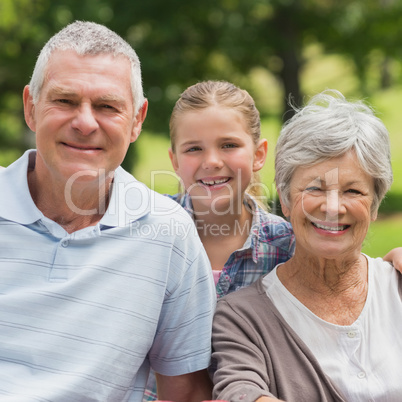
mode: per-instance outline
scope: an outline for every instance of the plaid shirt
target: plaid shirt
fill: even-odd
[[[254,200],[250,196],[246,195],[244,202],[251,210],[253,216],[251,228],[248,238],[242,248],[233,252],[224,266],[216,287],[217,297],[220,298],[227,294],[249,285],[265,274],[269,272],[278,264],[286,261],[293,255],[295,246],[295,241],[292,229],[290,224],[282,218],[273,214],[267,212],[260,208]],[[156,386],[154,374],[151,373],[144,396],[143,402],[156,400]],[[186,195],[177,194],[169,197],[177,201],[194,219],[194,215],[190,197]]]

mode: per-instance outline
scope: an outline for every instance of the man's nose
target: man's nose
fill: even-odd
[[[80,105],[76,110],[75,115],[72,122],[72,127],[83,135],[88,135],[94,132],[99,126],[92,107],[88,104],[85,103]]]

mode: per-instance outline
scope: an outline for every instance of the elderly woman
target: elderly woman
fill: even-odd
[[[349,103],[338,91],[327,91],[315,97],[283,127],[276,149],[276,182],[284,215],[290,219],[296,238],[296,250],[294,256],[249,287],[229,295],[219,301],[214,322],[213,339],[214,355],[217,367],[214,377],[214,397],[234,402],[263,402],[281,399],[287,401],[402,401],[401,369],[402,365],[402,275],[381,259],[373,259],[360,252],[371,221],[376,219],[379,205],[392,182],[388,133],[381,121],[363,103]]]

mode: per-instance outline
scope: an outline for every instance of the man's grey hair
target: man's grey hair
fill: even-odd
[[[119,56],[124,56],[129,60],[131,67],[131,87],[135,112],[136,114],[144,102],[140,64],[139,58],[133,48],[117,34],[104,26],[93,22],[75,21],[67,26],[52,37],[49,40],[42,49],[38,57],[29,85],[34,104],[38,101],[45,77],[47,66],[52,53],[58,50],[72,50],[79,55],[93,55],[108,54],[114,57]]]
[[[371,213],[377,212],[379,205],[392,184],[393,177],[391,163],[389,135],[386,128],[380,119],[376,117],[372,109],[361,101],[350,102],[337,90],[327,90],[311,98],[305,107],[296,110],[296,114],[283,126],[276,146],[275,167],[276,172],[275,179],[277,187],[281,194],[282,202],[289,207],[290,198],[290,184],[294,171],[299,167],[311,166],[329,159],[341,156],[350,151],[354,151],[360,165],[374,180],[374,198]]]

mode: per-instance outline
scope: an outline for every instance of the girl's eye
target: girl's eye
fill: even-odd
[[[196,146],[189,148],[185,151],[186,153],[193,152],[201,150],[201,148],[197,146]]]
[[[224,145],[223,144],[223,148],[237,148],[238,146],[238,145],[233,143],[229,143]]]

